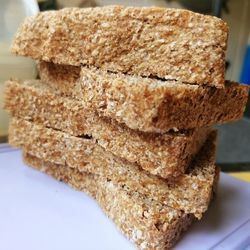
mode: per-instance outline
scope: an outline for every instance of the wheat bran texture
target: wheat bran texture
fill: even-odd
[[[180,237],[182,232],[186,230],[194,219],[193,216],[169,207],[146,197],[144,197],[137,193],[129,191],[117,186],[111,181],[96,175],[80,172],[76,169],[61,165],[55,164],[33,156],[25,151],[24,156],[25,162],[32,167],[68,184],[77,190],[85,192],[97,200],[98,203],[105,213],[116,225],[120,231],[138,247],[138,249],[146,250],[153,249],[159,250],[172,248]],[[214,192],[216,190],[219,174],[217,170],[217,178],[215,178],[214,187]]]
[[[85,65],[91,65],[114,72],[120,72],[137,75],[157,77],[172,80],[178,80],[183,82],[214,86],[220,88],[224,86],[225,51],[227,46],[228,30],[227,24],[222,20],[212,16],[198,14],[187,10],[158,8],[154,7],[147,8],[114,6],[107,6],[94,8],[68,8],[58,11],[41,12],[35,16],[26,18],[18,30],[12,45],[12,52],[24,56],[28,56],[38,60],[43,60],[61,64],[67,64],[76,66]]]
[[[22,83],[15,81],[9,81],[6,86],[5,91],[5,107],[13,116],[36,122],[41,124],[45,127],[50,127],[78,137],[92,138],[96,143],[114,154],[118,157],[123,158],[132,163],[138,164],[144,169],[152,174],[166,178],[180,175],[185,172],[189,164],[205,141],[210,130],[209,128],[196,129],[184,132],[169,132],[164,134],[135,131],[110,119],[100,117],[77,100],[59,96],[55,91],[45,84],[38,81],[26,81]]]
[[[117,74],[107,72],[99,69],[83,67],[80,70],[78,67],[41,62],[39,68],[41,79],[57,91],[67,96],[75,98],[93,110],[98,112],[102,116],[109,117],[133,129],[148,132],[156,132],[163,133],[172,129],[178,130],[189,129],[213,125],[219,123],[223,123],[240,119],[244,112],[248,96],[249,86],[228,81],[226,81],[225,88],[219,89],[212,87],[193,85],[189,85],[173,81],[165,81],[135,76],[130,76],[121,73]]]
[[[208,140],[189,168],[187,173],[176,178],[172,178],[167,180],[150,174],[134,164],[131,164],[115,156],[111,153],[106,151],[91,139],[76,138],[65,133],[51,129],[23,120],[13,118],[9,131],[9,142],[12,146],[19,147],[35,156],[49,161],[56,164],[67,165],[80,171],[99,175],[109,179],[118,185],[137,192],[152,199],[187,213],[193,213],[196,217],[200,219],[207,208],[212,195],[212,186],[216,174],[215,167],[215,146],[216,130],[211,133]]]

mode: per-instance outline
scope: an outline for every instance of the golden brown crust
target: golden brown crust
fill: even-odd
[[[174,128],[179,129],[191,129],[236,120],[242,117],[248,97],[249,86],[227,81],[225,88],[221,89],[210,87],[183,84],[178,82],[170,81],[165,81],[135,76],[129,76],[121,73],[117,74],[110,73],[99,69],[93,68],[82,67],[80,72],[79,68],[73,66],[63,65],[56,65],[52,63],[41,62],[39,66],[40,75],[43,81],[47,83],[53,88],[66,95],[77,99],[94,111],[96,111],[101,115],[111,118],[125,124],[132,129],[136,129],[147,132],[160,132],[162,133]]]
[[[26,163],[34,168],[46,173],[57,179],[66,183],[78,190],[83,191],[95,198],[108,217],[112,219],[116,225],[126,237],[132,241],[140,249],[168,249],[172,247],[179,238],[182,231],[186,230],[193,220],[193,216],[171,208],[167,206],[163,205],[145,197],[142,197],[135,192],[129,192],[117,186],[107,179],[94,175],[80,172],[74,169],[61,165],[51,163],[35,157],[28,153],[24,153],[24,159]]]
[[[45,84],[38,81],[28,81],[21,83],[14,81],[9,81],[6,86],[5,91],[5,106],[10,112],[14,116],[37,122],[49,127],[55,128],[76,136],[91,136],[96,143],[121,158],[124,158],[130,162],[139,164],[144,169],[153,174],[158,175],[164,178],[176,176],[184,173],[191,160],[205,141],[209,132],[208,128],[196,129],[191,131],[180,133],[169,132],[164,134],[146,133],[132,130],[109,119],[105,118],[99,117],[80,102],[69,98],[65,98],[57,95],[54,90],[50,88]]]
[[[174,179],[168,180],[151,175],[135,164],[131,164],[122,159],[116,157],[111,153],[106,151],[101,147],[92,139],[87,139],[74,137],[60,131],[56,131],[52,129],[46,128],[41,125],[19,119],[13,118],[9,130],[9,142],[12,146],[19,147],[33,155],[39,158],[45,159],[50,162],[69,166],[77,169],[81,171],[97,174],[111,180],[117,185],[121,186],[126,189],[135,191],[145,196],[174,208],[181,210],[187,213],[193,213],[197,218],[201,218],[202,214],[206,211],[212,194],[212,186],[215,176],[215,141],[216,133],[213,131],[210,135],[208,141],[198,155],[197,155],[193,164],[190,168],[189,173]]]
[[[26,19],[18,31],[12,45],[12,51],[18,55],[29,56],[35,59],[49,61],[60,64],[78,65],[93,65],[111,71],[146,76],[151,76],[190,83],[205,84],[222,88],[224,84],[225,51],[227,46],[228,28],[225,22],[215,17],[202,15],[185,10],[157,8],[153,7],[148,8],[113,6],[80,9],[74,8],[68,8],[58,11],[41,12],[37,15]]]

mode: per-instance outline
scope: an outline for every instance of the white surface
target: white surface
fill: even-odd
[[[135,249],[131,243],[119,233],[114,225],[103,213],[94,201],[83,193],[73,190],[64,184],[56,181],[46,175],[27,167],[22,163],[20,150],[8,152],[10,148],[2,146],[0,157],[0,250],[58,250],[86,250],[110,250]],[[227,250],[234,249],[245,249],[250,247],[250,184],[242,182],[232,177],[222,174],[217,198],[202,221],[197,222],[184,235],[175,248],[177,250],[190,249],[194,250],[211,249]]]

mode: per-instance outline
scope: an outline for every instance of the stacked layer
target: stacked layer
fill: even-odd
[[[37,60],[41,80],[29,80],[25,81],[11,80],[7,82],[5,107],[13,116],[9,132],[9,141],[11,145],[22,148],[24,152],[24,160],[30,165],[94,197],[105,212],[115,223],[121,231],[141,249],[164,249],[172,246],[194,218],[200,218],[207,209],[215,192],[220,170],[215,166],[216,132],[210,125],[236,120],[242,116],[247,99],[248,87],[241,84],[224,81],[224,59],[227,37],[227,26],[222,20],[182,10],[154,8],[111,7],[80,9],[69,9],[41,13],[36,16],[27,18],[18,31],[11,50],[19,55],[29,56]]]
[[[164,133],[172,129],[177,130],[184,130],[197,128],[239,119],[244,111],[247,94],[247,86],[237,84],[226,80],[224,88],[220,89],[205,86],[185,84],[177,81],[161,80],[127,75],[120,73],[111,73],[98,69],[93,68],[51,64],[42,61],[39,65],[41,79],[52,87],[56,88],[59,93],[79,100],[86,105],[93,111],[97,111],[102,116],[109,117],[127,126],[132,129],[148,132]]]

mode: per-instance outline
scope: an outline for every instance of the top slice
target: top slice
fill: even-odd
[[[228,28],[225,22],[215,17],[203,15],[184,10],[157,8],[149,8],[109,6],[103,7],[79,9],[75,8],[68,8],[58,11],[47,11],[26,19],[19,29],[12,45],[12,53],[59,64],[80,65],[93,65],[114,72],[120,72],[137,75],[155,77],[172,80],[178,80],[185,83],[204,84],[220,88],[224,87],[224,69],[225,55],[228,33]]]

